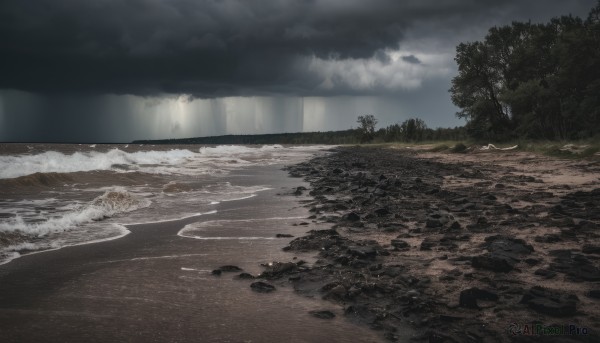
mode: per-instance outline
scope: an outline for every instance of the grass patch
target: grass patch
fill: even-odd
[[[428,150],[430,152],[438,152],[445,151],[451,148],[448,145],[444,144],[439,144]]]
[[[558,142],[546,141],[531,141],[519,142],[519,150],[523,151],[532,152],[554,157],[570,159],[596,159],[600,158],[598,154],[600,151],[600,142],[588,140],[589,141],[576,141],[572,142],[562,141]]]

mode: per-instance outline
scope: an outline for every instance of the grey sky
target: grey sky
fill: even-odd
[[[127,141],[132,139],[178,137],[234,133],[256,133],[313,130],[317,121],[323,124],[322,130],[350,128],[357,116],[368,112],[377,116],[383,126],[414,116],[422,117],[432,127],[459,125],[447,92],[456,69],[453,59],[454,48],[459,42],[482,39],[489,27],[517,20],[545,21],[554,16],[570,14],[584,16],[596,2],[591,0],[513,0],[497,1],[456,0],[444,1],[420,0],[401,1],[393,0],[280,0],[270,1],[248,0],[115,0],[93,1],[59,0],[5,0],[0,3],[0,129],[0,140],[67,140]],[[239,122],[247,123],[241,129],[234,126]]]

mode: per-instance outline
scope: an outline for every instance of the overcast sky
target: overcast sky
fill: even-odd
[[[595,0],[402,0],[273,0],[107,0],[91,1],[69,0],[2,0],[0,7],[0,141],[129,141],[134,139],[203,136],[233,133],[240,134],[346,129],[356,125],[356,116],[369,113],[378,117],[381,127],[413,117],[423,118],[430,127],[461,125],[447,91],[457,68],[453,60],[455,46],[460,42],[482,39],[490,27],[518,20],[545,21],[554,16],[571,14],[585,17]]]

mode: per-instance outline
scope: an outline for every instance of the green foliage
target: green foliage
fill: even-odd
[[[451,95],[453,103],[461,109],[456,115],[467,120],[466,129],[470,137],[480,140],[502,140],[522,138],[560,140],[592,137],[600,131],[600,0],[585,21],[579,17],[565,16],[555,18],[544,24],[514,22],[508,26],[491,28],[482,42],[461,43],[455,51],[459,74],[452,80]]]
[[[376,135],[376,140],[380,140],[384,142],[412,142],[435,141],[460,140],[467,138],[466,131],[463,127],[429,129],[423,120],[418,118],[410,118],[399,124],[393,124],[385,128],[378,131]]]
[[[357,117],[357,123],[359,123],[358,131],[359,135],[360,142],[363,143],[370,142],[374,139],[375,135],[375,127],[377,123],[377,119],[372,115],[366,115]]]

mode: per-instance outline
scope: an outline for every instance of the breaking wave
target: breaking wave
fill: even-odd
[[[279,162],[281,158],[289,158],[295,155],[305,155],[307,151],[322,148],[318,147],[305,148],[302,152],[296,149],[287,149],[280,145],[267,145],[259,147],[236,146],[223,145],[214,147],[202,147],[196,153],[186,149],[176,149],[165,151],[146,151],[128,152],[115,148],[106,152],[93,151],[77,152],[70,154],[65,154],[55,151],[47,151],[39,154],[29,155],[0,155],[0,179],[15,178],[38,173],[42,174],[57,173],[83,172],[97,170],[110,170],[120,172],[139,171],[157,174],[197,174],[201,173],[216,174],[221,174],[232,168],[238,168],[254,164],[269,164]]]
[[[74,181],[68,174],[52,172],[46,173],[37,172],[32,174],[18,177],[11,179],[0,180],[0,185],[8,186],[27,187],[47,187],[64,184],[64,183]]]
[[[51,234],[59,233],[71,230],[84,224],[102,220],[113,216],[117,214],[134,211],[149,206],[151,202],[147,199],[141,198],[122,189],[118,189],[106,192],[89,203],[79,208],[41,222],[28,223],[22,217],[17,216],[5,222],[0,222],[0,233],[7,232],[16,232],[27,235],[41,237]]]
[[[105,153],[93,151],[87,152],[76,152],[70,155],[66,155],[62,153],[54,151],[48,151],[40,154],[32,155],[0,156],[0,179],[11,178],[15,178],[36,173],[65,173],[82,171],[103,170],[124,170],[123,166],[136,167],[147,165],[155,166],[166,165],[178,165],[194,158],[197,154],[187,150],[153,151],[142,151],[129,153],[118,149],[113,149]]]

